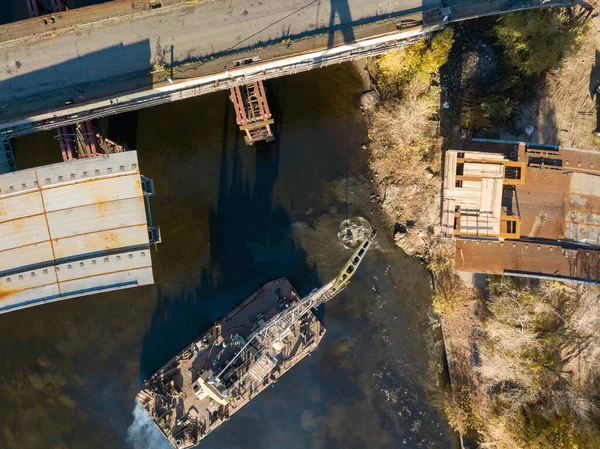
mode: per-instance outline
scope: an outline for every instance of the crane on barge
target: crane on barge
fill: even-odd
[[[374,227],[369,234],[362,242],[340,272],[337,277],[318,289],[314,289],[309,295],[298,300],[295,304],[252,333],[242,347],[219,373],[209,379],[207,383],[215,387],[224,398],[228,397],[230,391],[234,390],[237,384],[243,381],[245,376],[237,376],[236,383],[226,386],[222,380],[232,377],[233,371],[237,369],[240,360],[254,360],[254,364],[260,362],[268,364],[270,350],[276,349],[291,331],[293,326],[312,310],[329,301],[347,287],[351,278],[362,261],[368,250],[372,246],[377,232]],[[252,367],[248,368],[246,373],[250,372]]]
[[[346,287],[374,241],[376,230],[372,228],[335,279],[304,297],[299,296],[286,278],[280,278],[267,283],[199,338],[193,342],[147,379],[136,398],[175,449],[189,449],[230,417],[259,393],[278,380],[281,375],[317,348],[325,332],[324,326],[312,310],[333,298]]]

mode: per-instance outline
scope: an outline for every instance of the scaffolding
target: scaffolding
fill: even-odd
[[[274,124],[268,105],[263,82],[259,80],[249,84],[230,88],[230,98],[234,106],[236,117],[236,122],[245,134],[244,138],[246,143],[250,145],[262,140],[269,142],[273,141],[274,137],[270,125]]]
[[[94,157],[103,154],[111,154],[126,151],[126,147],[122,146],[111,140],[102,136],[97,130],[94,121],[90,120],[77,124],[58,128],[58,133],[56,137],[60,144],[62,154],[64,162],[87,157]]]

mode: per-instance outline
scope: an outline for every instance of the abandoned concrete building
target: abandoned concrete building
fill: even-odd
[[[454,239],[456,245],[455,270],[460,271],[600,283],[600,152],[527,143],[473,139],[463,141],[458,150],[447,150],[445,158],[441,224],[442,237]]]

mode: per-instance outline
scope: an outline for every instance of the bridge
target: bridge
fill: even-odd
[[[233,0],[116,0],[100,5],[42,15],[0,27],[0,134],[5,139],[37,131],[65,127],[96,118],[165,103],[342,62],[380,54],[411,42],[450,23],[476,17],[530,8],[574,5],[573,0],[476,0],[465,2],[457,0]],[[268,110],[262,113],[263,118],[270,119]]]

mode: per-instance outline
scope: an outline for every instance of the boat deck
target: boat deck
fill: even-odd
[[[224,380],[234,385],[226,399],[216,393],[216,389],[212,388],[207,373],[216,375],[228,365],[253,332],[300,299],[293,287],[287,279],[282,278],[267,283],[203,335],[187,347],[147,380],[138,398],[167,439],[177,448],[192,447],[265,388],[276,381],[281,375],[316,348],[325,331],[324,326],[312,312],[294,325],[290,333],[282,342],[282,347],[276,351],[271,348],[257,356],[256,360],[238,360],[240,367],[235,370],[229,370]]]

